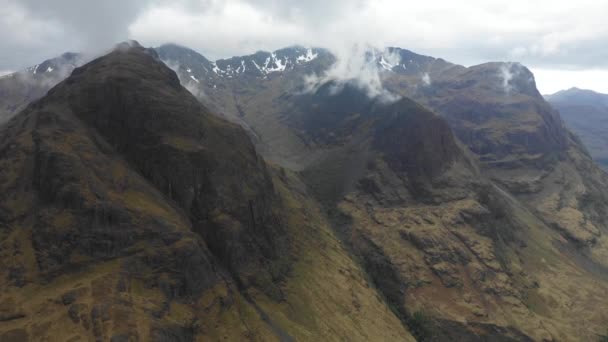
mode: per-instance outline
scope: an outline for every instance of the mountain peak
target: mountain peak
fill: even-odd
[[[583,89],[576,87],[572,87],[572,88],[561,90],[553,94],[545,96],[548,101],[554,103],[567,103],[571,105],[586,105],[591,106],[604,107],[608,106],[608,95],[604,94],[591,90],[587,89]]]
[[[50,91],[47,96],[31,106],[35,112],[48,111],[47,118],[56,116],[58,121],[78,120],[96,133],[111,153],[120,155],[131,163],[149,183],[175,202],[194,221],[194,229],[204,237],[209,248],[232,270],[242,270],[249,262],[242,259],[248,252],[256,270],[259,262],[267,263],[272,254],[264,249],[270,247],[281,250],[281,246],[274,245],[274,239],[281,239],[281,227],[270,208],[276,200],[264,161],[259,157],[243,129],[213,115],[189,92],[182,87],[176,74],[158,59],[154,51],[135,44],[122,44],[112,52],[74,70],[71,76]],[[240,243],[238,239],[252,239],[250,230],[253,224],[259,229],[273,223],[273,233],[267,238],[255,238],[259,243],[250,243],[241,249],[226,246]],[[221,227],[226,224],[213,215],[219,215],[241,225],[240,235],[233,235]],[[247,173],[248,177],[242,177],[234,168]],[[251,211],[255,212],[255,222],[251,222]],[[245,285],[249,280],[243,279]]]
[[[258,51],[253,54],[210,61],[202,55],[190,49],[174,44],[165,44],[156,49],[161,59],[178,71],[185,83],[199,84],[200,82],[221,79],[234,79],[242,76],[249,77],[266,78],[307,65],[314,61],[319,57],[329,56],[329,52],[323,49],[302,47],[296,45],[270,52],[266,51]]]
[[[143,49],[143,47],[138,41],[134,40],[126,40],[115,45],[115,49],[122,49],[139,48]]]

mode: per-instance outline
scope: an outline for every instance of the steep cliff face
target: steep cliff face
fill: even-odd
[[[312,158],[302,158],[300,165],[302,173],[313,188],[318,190],[322,201],[338,200],[354,188],[368,168],[373,168],[379,157],[383,164],[401,175],[410,197],[414,195],[430,196],[434,185],[440,183],[439,179],[457,164],[468,172],[474,168],[468,161],[457,144],[447,123],[439,117],[412,101],[405,98],[393,103],[386,103],[380,100],[367,97],[364,92],[352,85],[346,85],[336,93],[332,84],[326,84],[315,92],[278,100],[277,107],[290,107],[290,114],[284,121],[286,126],[296,132],[308,148],[300,153],[312,155]]]
[[[424,83],[419,77],[405,76],[396,73],[385,74],[387,87],[394,91],[411,97],[443,115],[450,124],[458,138],[477,154],[482,162],[506,164],[533,160],[539,156],[552,153],[556,154],[566,149],[567,143],[567,132],[557,112],[546,103],[536,89],[532,72],[518,63],[488,63],[468,68],[454,66],[446,70],[432,71],[428,73],[429,84]],[[401,83],[409,84],[409,87],[400,87]]]
[[[285,172],[279,174],[267,166],[241,128],[211,114],[181,85],[174,72],[160,62],[155,52],[132,42],[119,45],[115,51],[75,70],[71,76],[0,129],[0,235],[1,251],[0,340],[157,340],[313,340],[351,336],[362,341],[369,336],[406,340],[412,338],[395,315],[385,306],[341,244],[334,237],[315,204],[308,199],[297,180]]]

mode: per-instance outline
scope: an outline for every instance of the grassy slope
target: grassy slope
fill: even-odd
[[[284,182],[278,181],[281,194],[286,202],[288,225],[297,244],[294,254],[296,261],[290,274],[281,287],[286,299],[278,303],[259,292],[251,291],[246,299],[229,283],[220,282],[193,302],[168,300],[161,290],[151,286],[144,280],[153,270],[146,270],[138,277],[125,280],[122,276],[127,257],[96,264],[54,279],[48,283],[40,283],[36,275],[35,257],[31,248],[24,247],[22,255],[15,257],[29,259],[27,270],[34,270],[30,275],[32,282],[21,288],[9,287],[0,300],[3,314],[16,313],[25,317],[3,322],[0,333],[22,328],[33,340],[41,340],[47,337],[64,340],[93,339],[96,335],[106,339],[116,334],[125,333],[143,340],[149,340],[155,327],[165,327],[163,331],[170,335],[171,327],[180,332],[192,326],[198,340],[250,340],[263,341],[278,340],[276,333],[261,316],[260,312],[266,313],[272,324],[299,341],[338,340],[366,341],[371,339],[390,340],[413,340],[374,288],[369,285],[362,271],[330,229],[316,205],[304,194],[291,191]],[[11,236],[2,240],[5,245],[28,243],[30,230],[18,228]],[[105,308],[106,317],[94,318],[93,308]],[[62,298],[74,291],[78,294],[73,302],[65,303]],[[76,312],[78,322],[74,322],[70,317],[70,312]],[[12,262],[11,257],[6,257],[2,263],[9,266]],[[160,318],[149,313],[164,312]],[[141,201],[130,201],[140,208]],[[298,182],[288,175],[290,183]]]

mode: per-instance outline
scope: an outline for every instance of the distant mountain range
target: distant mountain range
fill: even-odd
[[[0,79],[6,121],[0,129],[0,340],[29,340],[192,341],[197,340],[308,341],[341,340],[364,341],[480,341],[593,340],[605,333],[608,285],[608,175],[597,166],[554,108],[538,92],[532,72],[518,63],[487,63],[469,68],[402,49],[368,50],[350,65],[325,49],[294,47],[212,62],[192,49],[171,44],[148,50],[135,42],[124,42],[110,53],[83,65],[76,54]],[[62,65],[69,77],[55,85],[64,73],[51,77]]]
[[[590,90],[586,90],[575,88],[570,88],[545,97],[548,102],[554,107],[559,110],[562,117],[566,123],[572,130],[582,141],[589,151],[592,157],[601,165],[605,168],[608,168],[608,95],[595,92]]]

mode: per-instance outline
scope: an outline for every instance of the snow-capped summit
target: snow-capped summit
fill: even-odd
[[[204,79],[211,80],[218,78],[231,79],[238,77],[251,77],[266,78],[273,74],[280,74],[306,65],[314,61],[321,56],[331,55],[326,50],[314,48],[306,48],[297,46],[278,50],[272,52],[260,51],[250,55],[233,57],[214,61],[210,61],[192,50],[172,44],[167,44],[157,48],[160,58],[173,68],[187,74],[188,78],[199,81]]]
[[[46,60],[40,64],[35,65],[27,68],[21,72],[31,75],[58,76],[66,77],[73,70],[84,63],[84,59],[82,55],[78,53],[67,52],[58,57]]]

